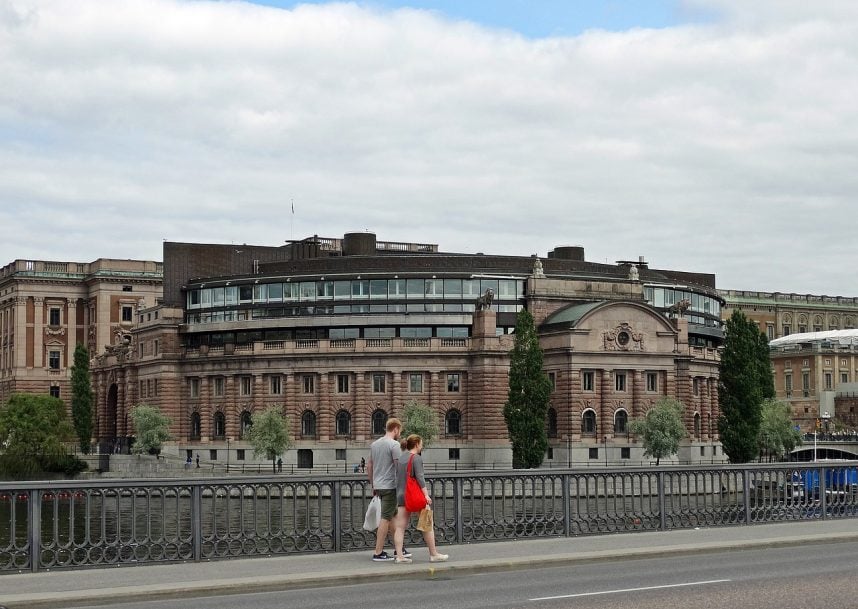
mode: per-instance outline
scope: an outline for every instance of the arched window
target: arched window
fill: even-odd
[[[695,413],[693,421],[694,429],[694,433],[695,437],[699,437],[701,434],[701,417],[699,413]]]
[[[243,411],[241,415],[240,422],[240,438],[246,438],[249,432],[252,425],[252,418],[251,413],[247,411]]]
[[[386,434],[386,424],[388,417],[387,413],[383,410],[377,408],[372,414],[371,421],[372,431],[372,435],[379,436]]]
[[[616,411],[614,419],[614,435],[628,434],[628,416],[627,411],[621,409]]]
[[[336,430],[336,435],[341,436],[348,436],[351,432],[351,414],[347,411],[341,410],[337,412],[335,420]]]
[[[221,412],[216,412],[214,416],[213,422],[214,426],[214,437],[219,439],[223,439],[226,435],[225,428],[225,415]]]
[[[584,434],[595,435],[596,431],[596,414],[594,410],[590,409],[584,411],[582,415],[582,433]]]
[[[201,435],[201,418],[199,412],[195,412],[191,414],[191,420],[190,424],[191,432],[191,439],[199,439]]]
[[[445,430],[447,435],[461,435],[461,414],[459,410],[455,409],[450,409],[445,416]]]
[[[557,412],[555,408],[549,407],[547,414],[547,431],[548,437],[552,438],[556,438],[558,433],[557,422]]]
[[[314,437],[316,434],[316,414],[312,411],[307,411],[303,412],[301,419],[301,436]]]

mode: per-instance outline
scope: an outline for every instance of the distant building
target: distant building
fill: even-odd
[[[511,463],[511,456],[502,411],[508,389],[509,358],[517,312],[525,307],[534,315],[545,354],[545,369],[554,385],[546,427],[551,441],[546,463],[613,462],[642,459],[642,449],[627,429],[630,419],[641,416],[662,395],[682,399],[688,436],[679,455],[683,461],[719,460],[717,380],[723,299],[716,292],[714,275],[652,269],[642,260],[611,265],[585,261],[583,247],[556,247],[545,258],[440,252],[435,244],[378,241],[373,233],[350,233],[339,239],[313,237],[279,247],[164,243],[164,300],[158,307],[140,310],[129,341],[119,339],[98,355],[92,371],[98,409],[97,434],[102,441],[127,443],[131,432],[126,415],[140,402],[156,405],[173,419],[173,450],[214,460],[237,462],[253,458],[246,437],[252,414],[272,405],[290,418],[297,448],[284,459],[299,466],[358,462],[372,440],[382,434],[387,417],[399,415],[405,402],[412,399],[429,404],[439,416],[441,437],[426,453],[430,463]]]
[[[131,329],[138,323],[138,310],[155,306],[162,294],[163,273],[161,262],[105,259],[101,258],[89,263],[17,260],[0,269],[0,402],[4,402],[15,392],[49,394],[64,400],[68,406],[70,397],[70,372],[77,343],[84,343],[93,355],[119,340],[130,340]]]

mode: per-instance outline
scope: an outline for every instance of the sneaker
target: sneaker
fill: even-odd
[[[395,559],[395,564],[408,564],[413,562],[414,561],[410,558],[402,557],[397,556]]]
[[[449,556],[450,555],[444,554],[438,554],[430,556],[430,562],[444,562],[448,560]]]
[[[392,559],[391,558],[385,551],[380,552],[382,553],[376,554],[372,555],[372,560],[378,562],[388,561]]]
[[[403,551],[402,556],[405,558],[412,558],[412,553],[409,551],[403,545]]]

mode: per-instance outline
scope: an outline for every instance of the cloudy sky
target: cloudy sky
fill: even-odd
[[[719,287],[857,296],[858,226],[858,3],[853,0],[654,0],[505,0],[324,3],[151,0],[0,0],[0,265],[18,258],[89,261],[99,257],[161,259],[163,240],[280,245],[288,239],[372,229],[379,239],[438,243],[446,251],[544,255],[556,245],[583,245],[589,260],[603,262],[644,256],[655,267],[716,273]]]

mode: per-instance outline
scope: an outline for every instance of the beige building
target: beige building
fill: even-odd
[[[156,305],[162,294],[163,272],[161,262],[106,259],[99,259],[90,263],[17,260],[0,269],[0,401],[5,401],[15,392],[50,394],[70,402],[70,372],[76,345],[83,342],[93,355],[116,341],[116,336],[127,336],[139,321],[138,310]]]

